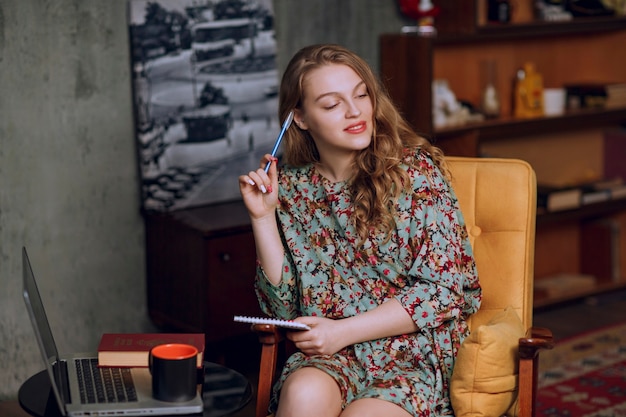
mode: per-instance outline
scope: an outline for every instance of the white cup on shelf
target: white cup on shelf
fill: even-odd
[[[560,115],[564,113],[565,108],[566,96],[566,92],[564,88],[545,88],[543,92],[544,98],[544,114],[547,116],[551,116]]]

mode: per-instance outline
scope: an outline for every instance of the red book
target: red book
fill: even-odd
[[[102,335],[97,351],[98,353],[98,362],[99,366],[123,367],[147,367],[149,351],[152,347],[163,344],[176,343],[183,343],[193,345],[198,349],[197,366],[202,367],[204,349],[205,347],[205,335],[194,333],[187,334],[155,333],[106,333]]]

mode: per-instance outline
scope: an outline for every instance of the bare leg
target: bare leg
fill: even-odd
[[[318,417],[322,416],[329,417],[339,416],[341,409],[341,395],[339,387],[333,378],[321,370],[311,367],[305,367],[296,371],[287,378],[281,390],[278,408],[275,417]]]
[[[340,415],[342,417],[378,417],[382,416],[389,417],[410,417],[411,415],[405,410],[399,406],[390,402],[373,398],[366,398],[362,399],[356,400],[349,404]]]

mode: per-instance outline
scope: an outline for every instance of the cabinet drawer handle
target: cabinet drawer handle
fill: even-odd
[[[231,255],[228,253],[222,253],[220,256],[222,262],[229,262],[231,259]]]

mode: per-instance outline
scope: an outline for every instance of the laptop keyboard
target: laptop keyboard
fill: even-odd
[[[127,402],[137,401],[137,395],[132,378],[130,368],[122,368],[98,367],[98,362],[96,358],[90,359],[75,359],[80,391],[81,403],[104,403]]]

